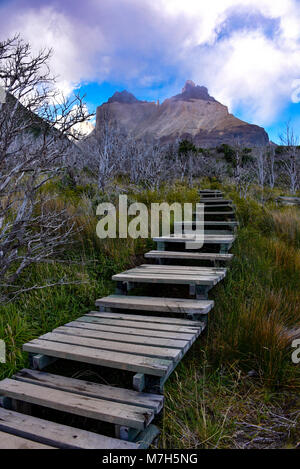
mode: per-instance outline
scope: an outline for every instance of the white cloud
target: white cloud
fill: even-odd
[[[39,7],[35,6],[33,0],[15,0],[0,8],[0,37],[7,37],[17,31],[37,49],[44,47],[52,47],[54,52],[51,64],[52,72],[60,76],[58,87],[68,94],[82,82],[93,81],[117,81],[129,86],[156,87],[158,82],[168,81],[168,74],[177,74],[178,83],[187,78],[191,78],[198,83],[206,85],[213,96],[229,106],[231,111],[243,109],[243,117],[264,125],[271,124],[289,102],[298,102],[299,95],[295,90],[295,80],[300,80],[300,6],[298,0],[211,0],[207,2],[199,0],[111,0],[104,2],[90,0],[84,5],[78,0],[60,2],[53,0],[39,2]],[[239,28],[230,26],[230,20],[233,14],[247,17],[252,14],[261,15],[262,20],[274,22],[273,34],[267,34],[260,23]],[[231,27],[223,37],[218,35],[227,24]]]

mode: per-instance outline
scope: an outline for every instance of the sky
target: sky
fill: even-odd
[[[296,132],[300,135],[300,0],[84,0],[0,0],[0,41],[17,33],[32,45],[33,52],[45,47],[52,48],[53,52],[50,65],[53,73],[58,76],[58,87],[68,95],[78,89],[86,95],[86,101],[91,112],[104,102],[116,91],[126,89],[140,99],[162,101],[180,91],[187,79],[193,80],[197,84],[206,86],[210,94],[223,104],[227,105],[231,113],[248,122],[263,126],[269,134],[270,139],[278,143],[286,122],[290,121]]]

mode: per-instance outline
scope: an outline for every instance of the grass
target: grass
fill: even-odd
[[[207,334],[195,344],[167,385],[167,399],[163,425],[163,448],[195,448],[294,447],[299,437],[300,367],[291,362],[291,339],[300,336],[300,287],[299,240],[300,212],[298,208],[275,209],[271,202],[270,208],[262,207],[253,200],[248,201],[240,200],[235,193],[230,192],[236,203],[240,224],[238,236],[233,248],[234,258],[225,280],[212,290],[211,298],[215,300],[215,306],[209,317]],[[286,417],[288,424],[282,431],[282,423]]]
[[[300,367],[291,362],[291,341],[300,334],[300,210],[294,207],[280,208],[275,206],[273,193],[268,194],[268,202],[263,206],[251,196],[247,201],[240,199],[232,186],[225,186],[226,195],[235,201],[240,224],[237,240],[233,248],[234,258],[225,280],[212,290],[210,297],[215,300],[215,307],[210,314],[207,331],[196,343],[167,382],[164,415],[160,423],[162,434],[160,445],[165,448],[284,447],[293,446],[299,437],[298,422]],[[0,379],[10,376],[17,370],[27,365],[27,356],[21,352],[22,344],[93,309],[95,299],[113,292],[111,275],[142,262],[142,254],[152,248],[152,240],[100,240],[95,233],[96,222],[95,209],[102,195],[70,191],[66,193],[51,185],[51,191],[58,194],[51,208],[65,208],[80,230],[62,256],[50,263],[39,264],[26,271],[21,281],[24,287],[67,279],[71,284],[30,291],[21,295],[17,300],[0,307],[0,336],[7,344],[7,364],[0,364]],[[153,202],[169,201],[197,202],[197,191],[179,183],[171,187],[163,187],[158,191],[128,191],[129,202],[136,200],[149,206]],[[223,188],[217,183],[205,183],[204,187]],[[259,193],[256,200],[262,200]]]

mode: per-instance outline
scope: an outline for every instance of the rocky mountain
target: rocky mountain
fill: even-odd
[[[264,129],[258,126],[250,124],[239,119],[228,112],[228,108],[209,95],[207,88],[196,85],[188,79],[181,93],[166,100],[161,104],[154,102],[141,101],[127,91],[117,92],[105,103],[97,108],[95,135],[99,132],[104,119],[114,119],[124,132],[140,139],[161,141],[163,143],[171,143],[178,139],[187,139],[200,147],[215,147],[223,143],[233,144],[237,142],[245,146],[265,146],[269,141],[268,135]]]

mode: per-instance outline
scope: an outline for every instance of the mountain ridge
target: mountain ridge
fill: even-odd
[[[233,144],[238,143],[247,146],[265,146],[269,141],[268,135],[262,127],[242,121],[229,112],[227,107],[210,96],[206,87],[197,85],[188,79],[181,92],[175,96],[165,99],[162,104],[139,100],[132,94],[125,90],[115,93],[108,101],[97,108],[96,119],[95,135],[100,134],[101,124],[108,115],[116,122],[125,134],[129,134],[138,139],[143,139],[147,141],[158,141],[162,143],[171,143],[179,139],[188,139],[198,146],[207,147],[215,147],[223,143]]]

